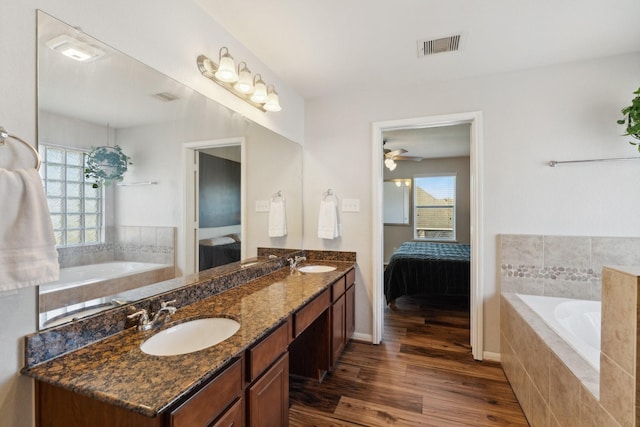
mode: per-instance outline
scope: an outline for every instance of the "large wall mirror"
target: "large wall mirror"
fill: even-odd
[[[220,263],[211,259],[246,260],[257,256],[257,247],[302,248],[302,146],[261,126],[73,27],[39,11],[38,16],[38,143],[43,160],[42,173],[57,240],[61,267],[66,269],[110,262],[157,265],[151,270],[138,272],[140,280],[112,278],[98,286],[44,285],[40,287],[40,327],[54,326],[50,319],[61,317],[67,319],[77,310],[86,311],[100,300],[102,308],[116,301],[120,291],[132,291],[149,283],[195,272]],[[128,157],[127,170],[120,181],[100,182],[97,188],[85,176],[84,157],[96,147],[103,147],[111,154],[118,149]],[[269,212],[257,206],[268,206],[274,194],[281,194],[286,200],[287,234],[269,238]],[[204,220],[202,227],[198,220],[201,214]]]

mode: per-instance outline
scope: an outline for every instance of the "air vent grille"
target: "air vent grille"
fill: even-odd
[[[458,51],[460,46],[461,35],[455,35],[453,36],[429,40],[420,40],[417,42],[418,48],[418,57],[426,56],[440,53]]]
[[[153,97],[165,102],[170,102],[179,99],[179,97],[171,93],[167,92],[161,92],[153,95]]]

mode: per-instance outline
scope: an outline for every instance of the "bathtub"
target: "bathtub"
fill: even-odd
[[[80,317],[96,313],[84,313],[80,316],[80,312],[90,308],[92,310],[99,306],[108,307],[115,295],[155,283],[161,282],[175,277],[174,265],[154,263],[118,261],[66,268],[60,269],[60,277],[58,281],[40,285],[39,294],[39,307],[41,326],[53,319],[63,315],[74,313],[74,317]]]
[[[71,288],[123,277],[167,267],[171,267],[169,265],[153,263],[134,262],[122,261],[110,262],[79,266],[60,269],[60,276],[58,281],[45,284],[40,286],[40,294],[45,294],[47,293]]]
[[[600,368],[601,310],[601,301],[581,300],[553,297],[518,294],[518,297],[543,319],[548,326],[564,340],[598,372]]]

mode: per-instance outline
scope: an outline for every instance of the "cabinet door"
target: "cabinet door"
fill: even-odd
[[[283,427],[288,426],[289,388],[289,363],[288,353],[285,353],[269,370],[248,389],[247,394],[248,403],[247,426],[252,427]]]
[[[345,306],[346,298],[344,294],[332,305],[332,322],[331,353],[331,366],[334,366],[343,350],[345,343],[346,330],[345,317]]]
[[[179,406],[168,413],[169,427],[190,427],[209,426],[211,422],[219,416],[233,402],[236,397],[241,395],[243,382],[242,371],[242,360],[240,359],[232,363],[232,364],[200,390]]]
[[[345,307],[346,315],[346,328],[345,345],[352,336],[355,330],[355,284],[346,290],[346,309]]]
[[[240,398],[215,422],[208,427],[243,427],[243,402],[241,398]]]

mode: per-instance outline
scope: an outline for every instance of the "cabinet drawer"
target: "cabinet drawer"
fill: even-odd
[[[294,314],[294,336],[297,336],[320,316],[330,305],[330,290],[328,289]]]
[[[351,268],[346,274],[346,288],[348,288],[355,283],[355,277],[356,275],[355,268]]]
[[[242,363],[240,358],[218,376],[177,408],[169,413],[169,426],[174,427],[189,427],[208,426],[242,391]]]
[[[332,284],[332,302],[338,301],[337,300],[341,297],[339,296],[343,295],[346,289],[346,285],[345,276],[341,276],[337,281]]]
[[[208,427],[241,427],[244,425],[243,418],[243,400],[240,398],[215,422]]]
[[[268,367],[286,350],[289,339],[289,330],[288,323],[284,322],[260,342],[247,351],[247,381],[252,381],[256,378]]]

